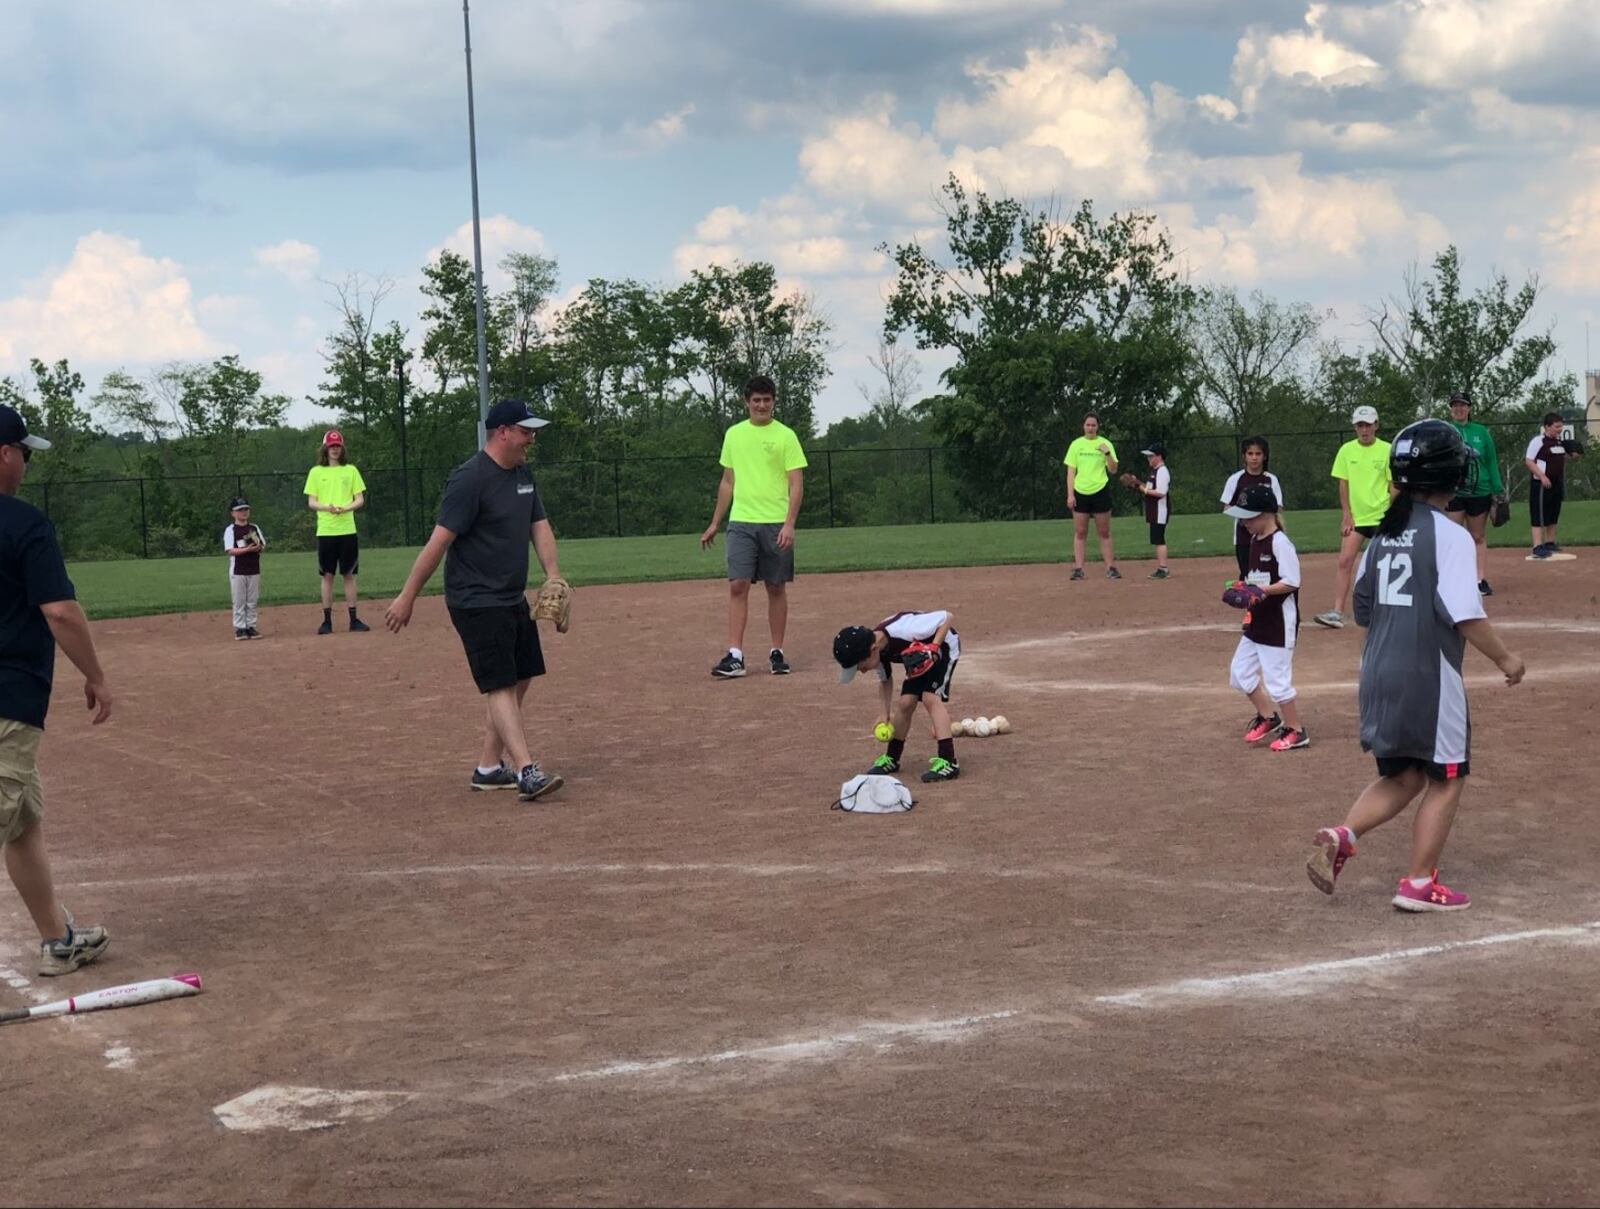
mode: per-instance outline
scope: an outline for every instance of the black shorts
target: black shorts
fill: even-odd
[[[942,647],[938,658],[928,671],[917,677],[907,677],[901,686],[901,695],[909,695],[919,699],[924,693],[935,693],[941,701],[948,702],[951,682],[957,660],[950,659],[948,648]]]
[[[1447,512],[1461,512],[1470,517],[1485,516],[1490,510],[1493,504],[1493,497],[1485,495],[1468,497],[1456,496],[1449,501],[1446,508]]]
[[[320,536],[316,539],[319,571],[323,575],[339,574],[352,576],[358,574],[359,552],[358,534]]]
[[[1468,777],[1470,770],[1470,760],[1455,764],[1442,764],[1411,757],[1396,757],[1388,758],[1378,757],[1375,764],[1381,777],[1395,777],[1413,768],[1420,770],[1431,780],[1439,782]]]
[[[1110,513],[1112,505],[1112,495],[1110,483],[1095,493],[1087,494],[1080,492],[1075,493],[1076,503],[1071,511],[1081,514],[1093,514]]]
[[[1149,523],[1149,540],[1151,545],[1159,546],[1166,543],[1166,523]]]
[[[473,679],[481,693],[489,693],[544,674],[545,668],[538,633],[527,602],[523,600],[514,605],[479,608],[449,608],[451,620],[461,638]]]
[[[1377,533],[1379,526],[1375,524],[1373,525],[1353,525],[1353,531],[1365,538],[1371,538]]]
[[[1549,489],[1536,480],[1530,482],[1529,495],[1530,522],[1534,526],[1554,526],[1558,522],[1564,497],[1564,480],[1553,480]]]

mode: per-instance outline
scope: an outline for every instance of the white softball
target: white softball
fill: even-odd
[[[951,724],[951,731],[952,737],[959,737],[966,734],[964,720],[953,720]]]
[[[992,732],[992,724],[988,718],[981,717],[976,720],[974,733],[979,737],[988,737]]]
[[[975,724],[974,719],[970,717],[962,718],[960,725],[963,733],[969,734],[973,734]]]

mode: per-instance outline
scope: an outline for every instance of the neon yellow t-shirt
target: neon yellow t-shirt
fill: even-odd
[[[1359,526],[1377,525],[1382,519],[1389,505],[1391,474],[1389,466],[1390,443],[1379,439],[1364,447],[1358,439],[1353,439],[1341,446],[1333,464],[1331,476],[1348,482],[1352,522]]]
[[[1075,467],[1077,471],[1074,488],[1075,493],[1088,495],[1097,493],[1109,483],[1109,477],[1104,455],[1097,447],[1102,444],[1116,457],[1114,445],[1102,436],[1091,438],[1081,436],[1072,441],[1063,460],[1063,464]]]
[[[759,427],[746,420],[731,427],[725,435],[720,458],[722,467],[733,469],[734,493],[729,519],[736,522],[763,523],[784,523],[787,519],[789,503],[787,472],[806,467],[807,463],[796,434],[785,425],[775,420]]]
[[[316,497],[320,504],[346,506],[353,502],[355,495],[365,492],[366,486],[358,469],[354,465],[327,466],[315,465],[308,473],[304,489],[304,495]],[[355,514],[348,512],[336,515],[318,511],[316,530],[317,536],[332,536],[356,533]]]

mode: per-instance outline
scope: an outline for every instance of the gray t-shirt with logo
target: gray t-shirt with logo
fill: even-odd
[[[1468,762],[1470,754],[1470,724],[1462,671],[1464,643],[1458,624],[1486,616],[1477,587],[1475,543],[1467,530],[1430,505],[1417,501],[1405,530],[1393,537],[1373,536],[1365,552],[1354,588],[1355,621],[1368,629],[1359,672],[1360,734],[1362,748],[1381,758],[1412,758],[1440,764]]]
[[[535,483],[526,465],[503,469],[486,452],[480,451],[452,472],[440,501],[437,524],[457,534],[447,553],[444,579],[446,603],[450,608],[481,608],[512,606],[524,598],[527,585],[532,524],[547,517]]]

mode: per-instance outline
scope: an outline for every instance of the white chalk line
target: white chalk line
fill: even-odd
[[[892,866],[715,862],[640,862],[636,863],[464,863],[310,872],[303,870],[240,870],[70,882],[61,882],[75,890],[108,890],[221,885],[230,889],[260,882],[309,884],[331,879],[391,879],[473,877],[537,878],[590,877],[667,877],[694,875],[764,878],[807,877],[835,880],[878,879],[888,877],[957,877],[1070,881],[1075,878],[1108,880],[1189,891],[1281,893],[1286,887],[1241,881],[1177,879],[1109,866],[1010,867],[986,865],[963,866],[940,863],[909,864]]]
[[[1104,692],[1174,696],[1240,696],[1239,692],[1224,681],[1217,683],[1195,684],[1130,681],[1042,680],[1019,677],[980,666],[970,669],[967,679],[1025,692]],[[1600,671],[1600,663],[1588,662],[1530,668],[1523,683],[1528,683],[1591,676]],[[1359,680],[1305,681],[1297,678],[1295,686],[1298,693],[1356,691],[1359,687]],[[1462,677],[1466,685],[1476,687],[1504,685],[1504,678],[1500,673],[1488,672]]]
[[[0,981],[38,1006],[56,999],[69,997],[67,992],[58,993],[35,984],[14,964],[20,955],[17,949],[7,946],[0,954],[5,964],[0,964]],[[130,1069],[135,1063],[135,1052],[124,1042],[118,1039],[103,1051],[109,1069]],[[89,1019],[84,1016],[67,1016],[62,1023],[69,1027],[83,1027]]]

